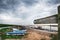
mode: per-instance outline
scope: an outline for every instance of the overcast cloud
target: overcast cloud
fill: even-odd
[[[20,24],[24,25],[33,24],[34,19],[36,19],[46,17],[52,15],[57,14],[57,6],[60,5],[60,0],[0,0],[0,23],[7,24],[18,24],[22,25]]]

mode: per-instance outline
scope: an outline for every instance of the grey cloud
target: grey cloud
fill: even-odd
[[[53,5],[59,4],[60,2],[60,0],[48,0],[47,3],[49,3]]]
[[[12,7],[12,1],[4,0],[0,0],[0,9],[11,9]]]
[[[35,3],[36,2],[38,1],[34,0],[0,0],[0,10],[1,8],[4,9],[12,9],[18,5],[19,3],[19,6],[22,1],[25,5],[29,6],[27,5],[31,5]]]
[[[56,13],[56,10],[55,9],[53,10],[53,8],[55,8],[55,7],[53,7],[55,5],[57,4],[60,3],[60,0],[0,0],[0,13],[1,13],[0,15],[2,14],[3,16],[6,16],[6,18],[9,16],[9,17],[11,17],[12,19],[10,19],[11,20],[11,22],[9,20],[6,19],[6,20],[0,18],[0,23],[9,23],[10,22],[10,23],[16,23],[17,24],[17,23],[20,23],[21,24],[22,23],[22,24],[29,24],[33,22],[32,20],[36,18],[42,18],[43,16],[45,16],[46,13],[46,16],[50,14],[50,15]],[[19,20],[17,20],[13,18],[19,18]],[[20,18],[23,20],[23,22],[20,21]],[[21,9],[22,11],[20,11],[21,6],[23,8]],[[49,9],[49,8],[53,7],[52,9]],[[43,11],[46,8],[46,11]],[[29,10],[29,11],[25,11],[25,10]],[[39,16],[39,17],[36,17],[36,16]],[[50,5],[49,7],[48,5]],[[28,23],[26,23],[27,21]],[[45,4],[45,5],[42,5]],[[8,15],[8,16],[5,15]],[[36,3],[38,3],[36,4]],[[43,6],[41,7],[41,6]],[[40,12],[40,11],[42,11]],[[44,2],[43,2],[44,1]],[[41,4],[40,4],[41,3]],[[24,6],[24,7],[23,7]],[[43,8],[43,9],[42,9]],[[49,10],[48,9],[49,9]],[[32,11],[31,10],[32,10]],[[51,11],[52,10],[52,11]],[[47,12],[46,12],[47,11]],[[44,15],[43,14],[44,14]],[[3,17],[2,18],[3,18]],[[13,21],[12,21],[13,20]],[[14,20],[15,20],[15,21]],[[14,22],[13,21],[14,21]],[[18,21],[18,22],[17,22]]]
[[[1,9],[9,10],[13,10],[15,6],[16,7],[19,3],[17,1],[13,0],[0,0],[0,10],[4,11]]]
[[[38,2],[38,0],[21,0],[24,4],[28,6],[32,6],[34,4]]]
[[[24,6],[29,7],[29,6],[32,6],[33,4],[37,2],[36,0],[0,0],[0,14],[1,12],[7,12],[7,10],[12,11],[13,14],[17,14],[15,12],[18,6],[20,7],[21,6],[20,4],[22,3],[24,3]],[[20,6],[19,5],[20,5]]]
[[[15,8],[22,3],[24,3],[26,7],[34,5],[36,3],[38,3],[38,0],[0,0],[0,12],[1,10],[2,9],[13,10],[17,9]],[[56,4],[60,3],[60,0],[48,0],[47,2],[51,4]]]

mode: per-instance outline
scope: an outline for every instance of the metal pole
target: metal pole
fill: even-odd
[[[50,25],[50,33],[51,31],[51,23]]]

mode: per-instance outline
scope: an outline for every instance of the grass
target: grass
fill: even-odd
[[[4,39],[8,39],[6,38],[11,39],[20,39],[24,36],[14,35],[2,35],[0,36]]]
[[[2,37],[2,39],[8,39],[6,38],[11,39],[20,39],[24,36],[14,35],[7,35],[4,33],[9,32],[13,30],[10,28],[4,28],[0,30],[0,31],[2,34],[1,33],[0,37]]]
[[[3,33],[12,31],[12,29],[10,28],[4,28],[0,30],[0,32],[4,32]]]

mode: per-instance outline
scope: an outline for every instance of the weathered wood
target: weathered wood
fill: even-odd
[[[58,6],[58,30],[59,34],[58,32],[59,37],[58,35],[58,40],[60,40],[60,6]]]

